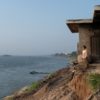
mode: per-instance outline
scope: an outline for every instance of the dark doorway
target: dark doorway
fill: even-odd
[[[92,58],[94,62],[100,62],[100,36],[93,36],[91,39],[91,48]]]

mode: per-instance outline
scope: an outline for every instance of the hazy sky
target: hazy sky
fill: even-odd
[[[76,18],[92,18],[93,14],[94,5],[98,5],[100,4],[100,0],[0,0],[0,55],[6,54],[19,55],[41,55],[52,54],[58,52],[58,53],[63,52],[68,53],[72,51],[76,50],[76,46],[78,41],[78,34],[74,34],[70,32],[70,31],[66,25],[66,20]]]

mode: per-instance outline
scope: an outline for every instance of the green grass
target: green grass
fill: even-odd
[[[27,93],[28,91],[28,93],[33,91],[34,90],[38,88],[39,84],[38,82],[33,82],[26,91]]]
[[[34,82],[26,88],[23,92],[23,94],[26,93],[30,93],[34,90],[38,88],[39,84],[38,80],[37,82]]]
[[[100,89],[100,74],[90,74],[88,78],[88,80],[93,89],[93,90],[97,90]]]

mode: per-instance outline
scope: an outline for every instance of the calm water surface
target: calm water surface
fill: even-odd
[[[50,73],[67,66],[67,59],[63,57],[59,57],[49,56],[41,57],[25,56],[0,56],[0,99],[5,96],[9,95],[19,89],[23,87],[32,83],[33,82],[43,78],[43,77],[47,75],[45,74],[37,74],[31,75],[30,73],[31,71],[44,72],[50,72]]]

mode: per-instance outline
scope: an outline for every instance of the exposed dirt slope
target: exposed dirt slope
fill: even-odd
[[[84,70],[80,68],[82,67],[79,67],[79,66],[75,68],[75,71],[73,67],[67,68],[62,69],[58,71],[53,75],[47,79],[42,81],[41,84],[41,86],[34,92],[30,94],[17,96],[16,97],[14,100],[100,100],[100,91],[97,91],[95,94],[90,87],[87,82],[87,74],[94,72],[96,72],[95,70],[99,70],[98,72],[100,72],[100,71],[100,67],[96,68],[95,65],[94,67],[91,66],[83,71]],[[95,69],[93,68],[95,67]]]

